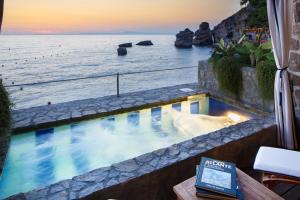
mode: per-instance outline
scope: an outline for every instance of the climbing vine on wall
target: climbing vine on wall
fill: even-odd
[[[242,73],[239,65],[234,57],[231,57],[227,56],[221,58],[213,64],[213,69],[215,74],[217,78],[220,89],[226,92],[229,92],[238,96],[240,92],[242,87]]]
[[[258,82],[258,86],[259,92],[262,98],[266,100],[273,100],[274,98],[274,83],[276,72],[276,67],[275,62],[269,61],[271,60],[265,60],[267,61],[262,61],[257,64],[256,69],[256,74]]]

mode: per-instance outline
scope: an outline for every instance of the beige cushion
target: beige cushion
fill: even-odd
[[[268,172],[272,172],[280,174],[292,176],[300,178],[300,152],[276,148],[266,147],[261,147],[258,152],[256,158],[254,165],[254,169]]]

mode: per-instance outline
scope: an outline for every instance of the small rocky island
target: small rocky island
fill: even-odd
[[[132,47],[132,43],[122,43],[124,44],[120,44],[119,47],[129,48]]]
[[[136,45],[141,46],[152,46],[153,44],[151,40],[144,40],[146,41],[142,41],[136,44]]]
[[[127,55],[127,51],[126,47],[120,47],[117,49],[118,55],[119,56],[123,56]]]
[[[184,31],[180,31],[176,36],[175,46],[178,48],[192,48],[193,45],[198,46],[209,46],[213,44],[212,33],[211,29],[210,31],[209,23],[208,22],[204,22],[200,24],[199,29],[195,33],[189,29],[187,27]]]
[[[127,55],[127,48],[131,48],[133,46],[132,43],[133,42],[129,42],[127,43],[123,43],[118,45],[118,49],[117,50],[118,56],[123,56]],[[153,44],[154,43],[150,40],[147,40],[139,42],[135,45],[140,46],[152,46]]]
[[[193,40],[193,45],[198,46],[209,46],[213,44],[212,33],[211,29],[210,31],[209,23],[207,22],[202,22],[199,27],[199,31],[198,29],[195,33],[195,36]]]
[[[192,48],[193,42],[194,32],[187,28],[183,31],[180,31],[176,36],[175,46],[178,48]]]

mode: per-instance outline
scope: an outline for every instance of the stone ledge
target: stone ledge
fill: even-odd
[[[108,96],[92,99],[79,100],[63,103],[17,110],[13,110],[13,128],[15,133],[17,133],[55,126],[78,121],[109,115],[125,112],[132,111],[139,109],[171,103],[184,100],[189,96],[199,94],[207,93],[205,89],[200,89],[198,84],[194,83],[195,84],[187,84],[168,87],[138,92],[123,94],[119,97],[115,96]],[[190,92],[184,92],[179,89],[188,88],[194,90]]]
[[[137,181],[140,183],[135,186],[140,187],[147,184],[150,181],[156,181],[147,179],[148,174],[154,175],[155,173],[171,166],[176,166],[185,161],[203,154],[210,151],[228,144],[227,146],[238,141],[264,131],[271,129],[274,131],[275,124],[275,120],[273,116],[253,119],[224,129],[204,135],[196,137],[190,140],[175,144],[167,148],[157,150],[126,161],[121,162],[108,167],[97,169],[79,176],[53,184],[44,188],[34,190],[27,193],[23,193],[10,197],[9,199],[81,199],[95,199],[118,198],[125,197],[127,191],[122,191],[122,187],[126,188],[126,184],[132,181]],[[113,193],[106,192],[108,191],[113,191]],[[247,144],[251,146],[255,144]],[[139,194],[139,196],[143,196],[143,194]]]

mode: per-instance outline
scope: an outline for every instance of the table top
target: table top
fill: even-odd
[[[237,175],[244,197],[245,200],[255,200],[268,199],[277,200],[275,199],[284,200],[280,196],[273,192],[269,189],[246,174],[237,168]],[[173,189],[176,194],[178,199],[181,200],[199,200],[204,199],[206,198],[201,198],[196,196],[196,192],[195,185],[196,177],[193,177],[175,186],[174,187]]]

